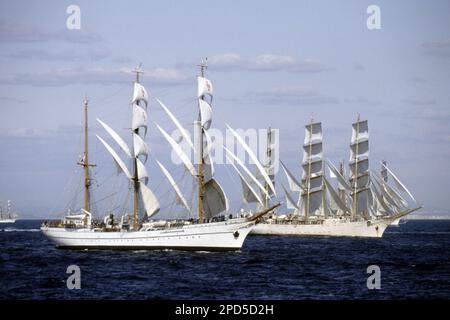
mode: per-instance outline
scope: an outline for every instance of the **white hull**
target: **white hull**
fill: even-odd
[[[0,222],[0,224],[15,223],[16,219],[1,219]]]
[[[301,236],[329,236],[352,237],[365,237],[380,238],[390,223],[386,220],[362,221],[348,221],[336,219],[327,219],[319,223],[309,224],[302,222],[293,223],[285,222],[271,223],[263,222],[258,224],[252,229],[251,234],[262,235],[278,235]]]
[[[253,227],[253,222],[241,221],[239,222],[221,222],[198,224],[186,225],[176,228],[172,228],[144,231],[119,231],[111,232],[95,231],[87,228],[75,229],[44,227],[40,228],[44,234],[55,243],[57,247],[79,249],[103,249],[136,250],[143,249],[147,250],[160,249],[167,249],[209,251],[222,251],[239,250]]]

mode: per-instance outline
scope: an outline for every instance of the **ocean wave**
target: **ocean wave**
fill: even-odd
[[[8,232],[40,232],[40,229],[27,229],[11,228],[6,228],[1,231]]]

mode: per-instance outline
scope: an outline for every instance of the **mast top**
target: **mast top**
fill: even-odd
[[[140,74],[145,73],[142,70],[142,63],[141,63],[131,72],[136,73],[136,82],[139,83]]]
[[[84,107],[85,106],[87,106],[89,101],[86,95],[85,96],[83,100]]]
[[[208,66],[207,62],[208,58],[206,57],[204,60],[202,57],[201,62],[198,66],[200,67],[200,73],[201,77],[204,77],[204,72],[207,68]]]

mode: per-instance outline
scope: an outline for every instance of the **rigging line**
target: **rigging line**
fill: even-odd
[[[98,200],[91,202],[92,205],[96,205],[96,204],[101,202],[111,197],[112,197],[117,194],[117,192],[113,192],[113,193],[102,198]],[[94,197],[93,195],[92,197]]]
[[[106,103],[114,98],[120,93],[124,92],[125,90],[129,90],[129,88],[125,86],[121,86],[118,90],[113,93],[100,98],[95,98],[95,96],[92,98],[90,98],[94,101],[100,101],[93,104],[95,110],[96,107],[105,105]]]

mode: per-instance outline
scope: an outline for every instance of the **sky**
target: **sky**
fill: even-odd
[[[22,217],[50,217],[61,215],[71,201],[79,200],[69,194],[79,186],[81,170],[75,165],[82,150],[83,97],[89,98],[91,135],[91,157],[98,166],[94,168],[99,206],[111,205],[110,190],[126,190],[113,202],[126,202],[127,184],[124,178],[115,176],[115,169],[106,152],[93,135],[107,136],[94,119],[100,117],[125,137],[131,120],[129,105],[134,77],[130,71],[141,63],[144,71],[141,80],[153,97],[160,98],[189,130],[196,115],[196,79],[200,58],[208,57],[207,77],[214,83],[213,128],[224,129],[227,122],[234,128],[280,129],[280,157],[291,170],[299,174],[305,124],[312,118],[323,123],[325,156],[334,162],[348,161],[351,126],[358,114],[369,121],[372,170],[379,170],[379,161],[384,158],[428,212],[449,212],[450,205],[450,1],[239,1],[29,1],[0,2],[0,200],[10,199]],[[170,132],[174,126],[155,101],[151,99],[149,115],[150,122],[147,140],[152,151],[147,166],[150,176],[149,185],[162,200],[161,214],[173,209],[173,195],[154,160],[170,162],[170,149],[154,125],[153,120]],[[218,165],[216,174],[228,195],[234,211],[241,207],[240,185],[236,174],[225,165]],[[81,11],[80,30],[69,30],[66,25],[68,5],[78,5]],[[380,8],[381,29],[368,30],[366,7],[374,4]],[[185,174],[181,167],[171,164],[170,169],[179,180]],[[278,187],[287,181],[280,173]],[[183,188],[188,189],[190,182],[183,180]]]

